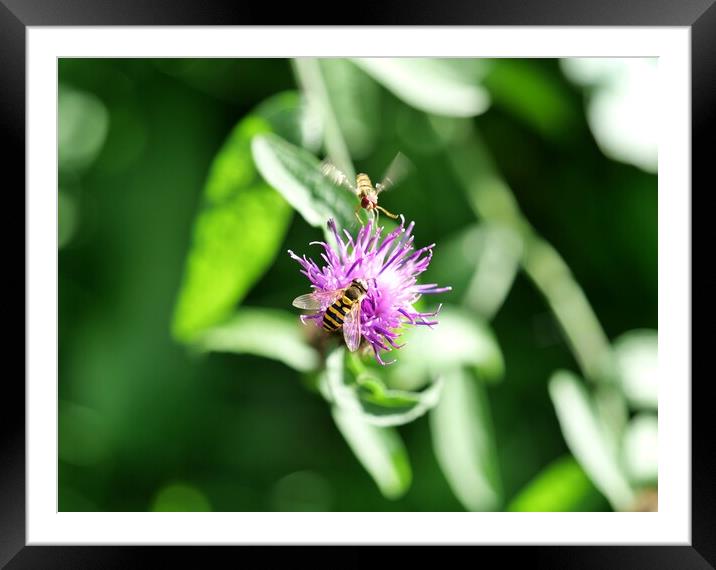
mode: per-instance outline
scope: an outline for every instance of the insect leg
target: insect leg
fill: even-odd
[[[376,208],[384,213],[389,217],[393,219],[396,219],[400,216],[391,213],[380,206],[376,206]]]

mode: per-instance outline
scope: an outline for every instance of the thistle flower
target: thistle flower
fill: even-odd
[[[435,283],[418,285],[416,277],[426,270],[431,260],[434,244],[415,250],[413,246],[413,221],[406,227],[401,215],[401,225],[383,237],[383,227],[375,228],[372,220],[362,227],[355,239],[344,229],[345,241],[341,236],[333,220],[329,220],[328,226],[335,239],[335,246],[322,242],[310,242],[322,246],[324,250],[321,256],[326,265],[319,267],[311,258],[299,257],[289,250],[289,255],[301,265],[303,274],[309,278],[317,298],[326,299],[327,293],[346,288],[355,280],[361,280],[366,286],[367,291],[361,303],[360,330],[362,337],[372,348],[379,364],[389,364],[395,361],[385,362],[380,354],[404,346],[398,343],[402,326],[408,324],[432,327],[437,324],[436,316],[440,310],[440,306],[433,312],[419,312],[413,306],[423,294],[432,294],[450,291],[451,287],[438,287]],[[300,316],[304,324],[312,320],[319,327],[330,303],[323,301],[317,313]]]

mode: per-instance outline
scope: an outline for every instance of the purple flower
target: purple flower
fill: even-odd
[[[439,287],[435,284],[417,285],[416,277],[426,270],[431,260],[434,244],[418,249],[413,248],[413,221],[406,228],[401,215],[401,225],[383,238],[383,227],[374,229],[372,220],[362,227],[355,239],[344,229],[345,241],[341,236],[333,220],[329,220],[328,225],[335,238],[335,247],[323,242],[310,242],[322,246],[325,250],[321,254],[324,264],[321,268],[312,260],[288,252],[302,267],[302,273],[308,277],[317,297],[326,298],[325,293],[346,288],[355,280],[360,280],[366,286],[367,292],[361,302],[360,331],[363,338],[373,348],[377,361],[382,364],[391,364],[382,359],[380,352],[402,347],[397,342],[400,336],[400,329],[404,324],[432,326],[438,323],[435,318],[441,307],[433,312],[419,312],[412,306],[422,295],[450,291],[451,287]],[[303,322],[312,321],[320,327],[329,303],[323,302],[318,313],[300,316]]]

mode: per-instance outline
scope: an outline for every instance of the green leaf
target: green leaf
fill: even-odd
[[[404,102],[420,110],[438,115],[457,117],[470,117],[478,115],[486,111],[490,102],[488,93],[480,86],[477,74],[471,76],[449,59],[409,58],[361,58],[353,60],[356,64]]]
[[[405,346],[400,349],[400,360],[390,371],[391,379],[397,386],[412,387],[419,385],[427,378],[440,376],[444,370],[462,366],[475,369],[482,380],[496,381],[502,378],[504,371],[504,360],[494,335],[487,324],[468,309],[444,305],[438,317],[439,323],[434,327],[413,327],[406,331],[404,336]]]
[[[351,179],[355,177],[355,173],[348,146],[344,138],[334,106],[334,102],[325,81],[324,72],[317,58],[293,58],[291,62],[298,83],[307,100],[309,105],[315,112],[315,116],[319,119],[322,129],[324,148],[331,161]]]
[[[306,341],[303,328],[296,316],[284,311],[271,309],[245,307],[238,310],[236,314],[228,321],[210,328],[200,334],[197,339],[195,345],[199,350],[208,351],[252,354],[279,361],[296,370],[303,372],[315,370],[319,363],[319,354]]]
[[[557,371],[549,381],[549,391],[566,443],[574,456],[599,490],[604,494],[616,510],[625,510],[633,503],[634,497],[633,491],[617,459],[617,451],[612,444],[609,434],[601,422],[585,388],[575,375],[566,371]]]
[[[335,423],[355,455],[374,480],[383,495],[389,499],[396,499],[404,495],[410,486],[412,479],[412,473],[408,456],[404,445],[397,431],[393,428],[375,426],[365,422],[362,416],[344,410],[338,407],[333,407],[332,412]]]
[[[253,157],[262,176],[270,185],[280,192],[283,196],[303,217],[311,226],[324,228],[328,218],[334,218],[340,228],[349,228],[358,223],[353,213],[357,204],[356,197],[346,190],[335,185],[320,173],[320,161],[309,152],[296,146],[273,134],[262,134],[254,138],[252,145]]]
[[[484,384],[477,382],[467,371],[457,368],[444,372],[445,384],[440,402],[429,415],[433,446],[439,464],[453,492],[468,511],[491,511],[499,508],[502,501],[502,491],[497,460],[492,423]]]
[[[320,67],[326,87],[339,129],[353,158],[358,159],[367,157],[373,149],[380,131],[380,88],[371,78],[350,61],[342,58],[328,58],[319,60]]]
[[[331,352],[326,361],[326,369],[320,381],[321,390],[325,397],[336,406],[361,417],[367,423],[378,426],[395,426],[408,423],[423,415],[438,403],[443,383],[439,378],[423,391],[412,391],[389,389],[374,371],[367,371],[362,365],[358,357],[351,353],[351,362],[346,366],[344,348],[340,347]]]
[[[658,360],[658,338],[657,331],[644,329],[630,331],[620,336],[614,343],[614,355],[618,377],[625,395],[631,404],[638,408],[656,410],[658,402],[658,376],[657,372]]]
[[[256,108],[254,113],[268,122],[271,126],[271,131],[279,135],[292,143],[315,151],[320,145],[322,135],[320,125],[320,119],[316,117],[315,110],[306,104],[304,98],[295,91],[287,91],[273,96]]]
[[[584,511],[588,512],[596,510],[604,500],[582,469],[572,456],[567,455],[556,460],[544,469],[523,488],[507,507],[507,511],[530,512],[571,512]]]
[[[174,315],[172,331],[177,340],[189,341],[198,333],[226,318],[273,262],[285,235],[291,216],[291,209],[284,199],[262,180],[255,168],[250,151],[251,140],[256,135],[269,132],[276,128],[286,129],[300,113],[299,97],[282,94],[269,100],[241,121],[234,129],[214,159],[204,189],[203,205],[195,222],[192,243],[187,259]]]

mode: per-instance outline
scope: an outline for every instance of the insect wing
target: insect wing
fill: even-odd
[[[336,299],[342,295],[343,289],[331,291],[317,291],[299,296],[293,300],[293,306],[301,309],[318,311],[316,310],[321,310],[334,303]]]
[[[332,182],[337,185],[346,188],[352,192],[357,193],[356,189],[346,174],[339,170],[333,163],[328,160],[324,160],[320,166],[321,173]]]
[[[388,167],[381,183],[376,186],[378,193],[388,190],[398,184],[410,173],[413,168],[412,164],[409,160],[403,153],[399,152]]]
[[[343,324],[343,329],[344,339],[349,350],[353,352],[357,350],[360,344],[361,336],[361,305],[360,301],[356,301],[350,311],[345,316]]]

